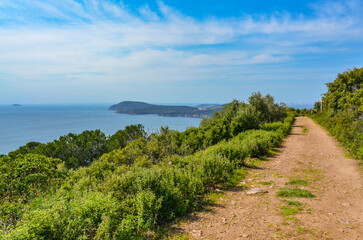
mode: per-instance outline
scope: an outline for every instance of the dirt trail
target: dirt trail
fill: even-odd
[[[210,212],[201,212],[193,214],[190,221],[179,226],[182,233],[190,235],[190,239],[345,239],[350,240],[363,239],[363,183],[362,172],[359,168],[358,161],[346,158],[335,140],[324,130],[307,117],[298,117],[293,127],[292,132],[287,138],[276,156],[260,163],[261,169],[250,170],[245,182],[240,183],[249,188],[259,187],[269,191],[265,194],[247,195],[245,189],[241,187],[225,192],[226,194]],[[309,191],[317,197],[314,198],[285,198],[276,196],[279,189],[287,187],[304,189]],[[307,185],[303,186],[297,186],[285,185],[292,179],[304,180]],[[299,201],[303,205],[297,207],[289,206],[287,200]],[[262,185],[261,182],[269,182],[273,185]],[[288,211],[295,208],[296,213]],[[285,212],[280,208],[285,208]]]

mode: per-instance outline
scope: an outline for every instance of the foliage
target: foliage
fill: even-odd
[[[257,110],[261,115],[261,120],[264,122],[272,122],[280,120],[286,116],[284,109],[286,107],[283,103],[278,104],[274,102],[274,98],[271,95],[267,94],[267,95],[263,97],[261,93],[257,92],[258,93],[253,93],[249,99],[249,104]]]
[[[278,114],[282,106],[271,104],[270,99],[257,95],[254,99],[256,106],[235,101],[227,105],[224,110],[203,122],[199,128],[191,128],[183,132],[173,131],[162,127],[158,133],[146,135],[141,125],[134,125],[107,138],[100,131],[87,131],[79,135],[71,134],[47,144],[31,143],[19,149],[4,159],[12,164],[23,164],[21,158],[31,159],[40,156],[26,152],[40,152],[47,156],[60,156],[60,160],[41,156],[42,161],[51,162],[46,166],[48,178],[40,178],[34,194],[31,190],[26,202],[12,202],[21,204],[20,208],[14,205],[5,206],[8,213],[16,209],[17,216],[2,233],[5,239],[158,239],[158,229],[164,223],[183,215],[198,206],[199,199],[223,184],[237,184],[245,174],[246,158],[265,156],[272,149],[278,146],[289,131],[294,120],[293,116],[285,117]],[[61,168],[55,168],[62,161],[71,169],[66,172]],[[268,117],[263,111],[276,111],[274,117]],[[266,107],[257,109],[257,105]],[[265,114],[265,119],[260,118]],[[269,122],[276,120],[280,122]],[[8,192],[3,193],[8,196]]]
[[[28,154],[24,155],[19,155],[14,159],[7,157],[0,158],[0,223],[6,228],[17,220],[22,209],[32,198],[43,195],[52,188],[59,186],[61,182],[66,176],[66,172],[62,169],[61,160],[47,157],[35,154]]]
[[[323,112],[320,112],[320,103],[315,103],[315,109],[317,113],[310,115],[317,122],[327,128],[329,132],[339,140],[354,158],[363,159],[363,68],[353,68],[355,69],[345,71],[344,73],[338,75],[334,82],[327,83],[328,90],[323,97]]]
[[[114,134],[109,137],[107,143],[108,147],[108,151],[111,151],[115,149],[121,149],[125,147],[129,143],[134,140],[144,137],[145,138],[146,137],[146,133],[144,129],[143,125],[139,124],[135,125],[126,126],[124,130],[120,130],[118,131]]]
[[[58,158],[64,161],[66,167],[76,169],[82,166],[87,166],[91,164],[93,160],[98,158],[103,154],[111,151],[115,149],[123,149],[128,143],[141,137],[146,137],[146,133],[142,124],[134,125],[127,126],[124,130],[120,130],[106,139],[106,135],[99,130],[89,131],[85,131],[80,134],[69,133],[68,135],[62,136],[57,140],[44,144],[36,142],[31,142],[8,154],[13,160],[19,155],[23,155],[27,153],[31,153],[40,154],[49,157]]]
[[[356,115],[357,114],[362,114],[363,112],[363,74],[363,68],[359,69],[355,68],[352,70],[348,70],[343,73],[338,75],[335,81],[327,83],[328,90],[324,97],[324,107],[330,116],[333,116],[340,112],[349,111],[357,111]]]

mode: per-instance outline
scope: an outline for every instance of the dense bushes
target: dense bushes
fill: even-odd
[[[363,159],[363,68],[358,69],[354,68],[353,70],[349,70],[341,74],[338,74],[337,78],[332,83],[327,83],[328,91],[324,95],[323,112],[319,112],[321,107],[319,102],[315,104],[315,109],[318,113],[309,115],[320,124],[327,128],[331,134],[339,140],[354,158]]]
[[[204,149],[217,143],[223,140],[228,140],[242,132],[253,129],[259,129],[263,124],[278,121],[286,117],[285,105],[275,103],[273,97],[269,95],[263,96],[259,92],[253,94],[249,99],[249,104],[235,100],[225,106],[221,112],[216,112],[213,117],[202,120],[199,128],[191,128],[180,134],[177,141],[179,144],[179,154],[191,154],[197,150]]]
[[[355,119],[355,120],[348,116],[344,116],[344,113],[340,113],[334,117],[330,117],[322,113],[315,113],[317,114],[308,115],[312,118],[317,122],[323,126],[340,142],[344,145],[345,149],[349,151],[350,155],[355,158],[363,160],[363,119]]]
[[[12,225],[20,218],[21,212],[31,198],[43,195],[46,192],[51,190],[59,185],[66,175],[65,171],[62,169],[61,160],[46,157],[41,155],[31,154],[27,154],[25,155],[20,155],[16,158],[4,157],[0,158],[0,222],[3,228],[7,229],[8,227]]]
[[[2,231],[4,239],[158,239],[157,230],[161,224],[183,215],[197,206],[199,197],[221,184],[234,183],[239,169],[246,164],[246,159],[253,157],[260,157],[279,144],[289,131],[294,118],[290,116],[278,122],[272,122],[258,118],[262,113],[251,105],[234,101],[222,111],[209,120],[204,120],[200,128],[192,128],[182,133],[163,128],[157,133],[146,136],[141,127],[132,130],[135,134],[128,138],[124,138],[125,135],[119,132],[117,136],[104,139],[112,143],[112,147],[87,166],[65,172],[58,160],[49,159],[44,156],[28,154],[28,158],[39,156],[38,161],[47,161],[53,164],[46,167],[50,170],[47,181],[59,184],[59,179],[64,179],[57,190],[37,184],[40,194],[31,195],[15,220],[3,227]],[[23,148],[23,152],[34,151],[42,147],[35,144]],[[15,159],[5,156],[4,160],[13,161],[22,156],[19,152]],[[9,219],[3,215],[2,224]],[[230,126],[242,124],[238,129]],[[20,165],[13,168],[19,169]]]
[[[122,155],[121,149],[125,148],[129,143],[140,138],[145,139],[147,146],[147,150],[142,157],[145,163],[149,153],[151,158],[151,162],[155,163],[168,156],[174,154],[186,156],[213,145],[223,140],[228,140],[242,132],[252,129],[259,129],[262,124],[282,120],[286,116],[284,104],[275,104],[273,97],[269,95],[263,96],[259,93],[254,93],[249,99],[249,104],[235,100],[225,106],[221,112],[217,112],[213,117],[207,119],[203,119],[199,128],[190,128],[183,132],[172,131],[167,128],[162,128],[158,134],[147,135],[142,125],[132,125],[125,128],[108,137],[99,130],[89,131],[85,131],[80,134],[70,133],[46,144],[31,142],[8,154],[13,160],[19,155],[30,153],[40,154],[49,157],[62,159],[67,169],[76,169],[83,166],[89,166],[93,161],[101,156],[114,150]]]
[[[100,130],[85,131],[80,134],[69,133],[68,135],[62,136],[57,140],[44,144],[36,142],[31,142],[8,154],[8,156],[14,159],[19,155],[23,155],[27,153],[31,153],[40,154],[49,157],[58,158],[64,161],[66,167],[76,169],[82,166],[87,166],[91,164],[93,160],[98,158],[103,154],[112,150],[124,148],[128,143],[141,137],[145,137],[146,133],[142,125],[138,124],[139,125],[132,125],[128,126],[123,130],[119,130],[113,135],[107,138]]]

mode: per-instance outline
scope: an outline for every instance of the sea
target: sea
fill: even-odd
[[[80,104],[78,105],[24,105],[20,106],[0,105],[0,154],[6,154],[32,141],[47,143],[69,133],[74,133],[78,134],[86,130],[94,130],[99,129],[108,136],[113,134],[117,131],[133,124],[142,124],[148,133],[157,132],[161,126],[168,127],[173,130],[184,131],[188,127],[198,127],[201,120],[200,118],[174,117],[164,117],[156,115],[136,115],[118,114],[107,109],[112,104]]]

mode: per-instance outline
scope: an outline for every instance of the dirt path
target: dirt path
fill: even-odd
[[[245,182],[240,183],[251,188],[258,187],[269,191],[265,194],[247,195],[245,190],[241,187],[236,190],[227,191],[225,196],[220,199],[219,203],[208,212],[194,213],[190,221],[179,227],[182,233],[189,235],[190,239],[345,239],[350,240],[363,239],[363,183],[362,172],[359,168],[358,161],[346,158],[335,140],[324,130],[307,117],[299,117],[296,121],[291,134],[286,140],[276,156],[259,164],[263,169],[250,170]],[[278,197],[277,192],[282,188],[298,188],[310,191],[316,198]],[[292,180],[300,180],[295,182],[301,184],[296,186],[285,184]],[[272,185],[261,185],[262,182]]]

